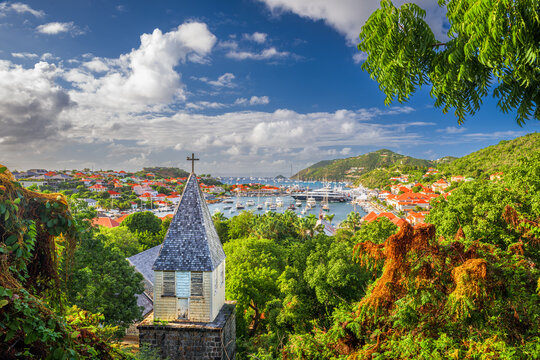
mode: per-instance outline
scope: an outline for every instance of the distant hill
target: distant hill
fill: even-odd
[[[189,173],[182,169],[174,167],[146,167],[141,171],[135,173],[140,176],[144,176],[146,174],[150,173],[154,174],[158,178],[184,177],[188,177]]]
[[[297,173],[294,177],[298,179],[331,180],[350,180],[371,188],[383,187],[388,184],[390,178],[402,174],[408,174],[411,180],[422,181],[423,172],[429,167],[434,167],[440,170],[441,176],[449,177],[453,175],[462,175],[467,177],[484,178],[495,172],[504,171],[513,165],[517,159],[523,156],[527,156],[540,151],[540,133],[533,133],[508,141],[502,141],[496,145],[490,146],[460,158],[448,156],[432,161],[409,157],[384,149],[351,158],[321,161]]]
[[[495,145],[487,147],[460,158],[454,160],[448,163],[439,164],[437,168],[441,170],[444,174],[471,176],[475,178],[487,177],[494,172],[504,171],[515,164],[517,159],[523,156],[528,156],[534,153],[540,152],[540,133],[533,133],[508,141],[504,140]]]
[[[293,178],[305,180],[309,179],[320,180],[324,179],[333,180],[354,179],[366,174],[375,169],[384,170],[403,168],[402,170],[413,168],[425,168],[436,165],[434,161],[419,159],[399,154],[387,149],[382,149],[377,151],[362,155],[343,159],[329,160],[321,161],[297,173]]]

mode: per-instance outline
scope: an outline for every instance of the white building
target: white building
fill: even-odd
[[[155,320],[173,321],[184,320],[196,322],[213,322],[225,303],[225,254],[212,221],[211,215],[206,204],[195,175],[192,173],[187,181],[179,204],[175,212],[168,231],[157,258],[153,264],[154,276],[154,299],[153,303]]]

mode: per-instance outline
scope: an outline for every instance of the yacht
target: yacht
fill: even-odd
[[[297,208],[298,207],[301,207],[302,206],[302,202],[299,200],[297,200],[295,204]]]
[[[283,206],[283,202],[281,198],[279,197],[277,197],[276,200],[276,205],[277,207],[281,207]]]
[[[329,202],[345,202],[351,199],[348,193],[345,192],[340,189],[336,188],[332,190],[328,187],[323,187],[325,188],[309,191],[307,191],[302,193],[298,193],[291,195],[295,200],[307,200],[312,197],[316,201],[322,201],[326,196]]]
[[[262,210],[263,209],[263,205],[262,204],[258,204],[257,206],[257,210]]]
[[[236,204],[236,208],[237,210],[241,210],[245,208],[245,207],[242,202],[238,201]]]
[[[251,200],[247,200],[246,203],[247,206],[250,207],[255,205],[255,201],[250,199]]]
[[[225,198],[223,201],[223,203],[231,204],[235,202],[234,201],[232,198]]]

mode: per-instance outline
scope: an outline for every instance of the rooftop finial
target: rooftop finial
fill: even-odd
[[[192,153],[192,157],[190,158],[188,155],[187,160],[192,162],[192,171],[190,172],[194,173],[194,162],[199,160],[201,159],[195,158],[194,153]]]

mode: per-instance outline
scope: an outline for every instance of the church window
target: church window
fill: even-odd
[[[163,295],[166,296],[175,296],[175,273],[171,271],[167,271],[163,273]]]
[[[224,268],[225,268],[223,264],[221,267],[220,277],[221,279],[220,283],[221,281],[221,287],[225,286],[224,285],[224,279],[225,281],[224,272]]]
[[[201,272],[192,272],[191,275],[191,296],[196,297],[202,297],[203,295],[203,273]]]

